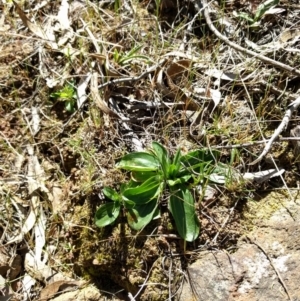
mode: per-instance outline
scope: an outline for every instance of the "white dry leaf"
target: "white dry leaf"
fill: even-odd
[[[48,193],[49,192],[47,188],[45,186],[46,176],[44,171],[42,167],[39,163],[38,159],[36,155],[34,155],[34,151],[32,146],[27,146],[27,150],[29,155],[28,162],[28,171],[27,175],[28,179],[28,188],[29,194],[31,194],[37,190],[39,189],[44,192]]]
[[[53,214],[62,213],[66,211],[67,209],[66,203],[63,200],[63,193],[61,187],[57,186],[53,186],[50,190],[48,197],[51,203],[52,207]]]
[[[154,80],[156,86],[160,92],[164,95],[168,95],[170,92],[169,90],[164,83],[163,78],[163,76],[164,72],[162,68],[160,68],[157,72],[157,73]]]
[[[242,69],[238,72],[223,71],[218,69],[210,69],[206,71],[205,70],[205,74],[209,76],[217,79],[217,81],[223,80],[230,81],[246,81],[252,78],[256,75],[257,71],[255,71],[247,75],[243,76],[241,76],[241,72],[245,70],[241,68]]]
[[[70,23],[68,17],[69,5],[67,0],[62,0],[59,9],[57,16],[57,20],[60,22],[61,28],[62,30],[66,30],[70,28]]]
[[[67,30],[64,30],[63,34],[62,35],[59,39],[57,44],[59,48],[64,45],[68,42],[72,42],[74,38],[75,37],[74,32],[72,28],[71,28]],[[63,49],[62,51],[64,51]]]
[[[25,160],[25,156],[24,155],[20,153],[16,153],[16,158],[15,156],[14,163],[15,171],[18,173],[20,173],[22,166]]]
[[[285,9],[277,7],[271,7],[271,8],[267,10],[264,14],[264,16],[267,15],[273,15],[282,13],[286,11]]]
[[[217,69],[210,69],[204,72],[204,73],[209,76],[218,79],[230,81],[235,81],[240,79],[240,77],[239,73],[232,72],[228,72]]]
[[[36,222],[36,218],[39,216],[40,199],[36,192],[39,190],[43,191],[47,193],[50,191],[46,188],[44,184],[45,178],[45,174],[41,166],[38,161],[38,158],[34,155],[33,146],[27,146],[27,150],[29,155],[28,158],[28,171],[27,175],[28,187],[28,192],[31,196],[29,213],[23,225],[20,233],[15,236],[12,240],[7,243],[10,244],[16,242],[22,242],[24,235],[28,233],[34,226]]]
[[[40,260],[35,257],[32,251],[28,251],[30,252],[26,253],[24,263],[24,267],[28,274],[35,279],[40,281],[46,284],[61,280],[71,280],[71,278],[67,277],[56,271],[51,269],[50,267]]]
[[[39,203],[40,201],[38,196],[32,196],[30,202],[30,211],[22,227],[21,232],[11,239],[7,244],[16,243],[20,243],[23,239],[25,234],[26,234],[34,227],[36,220],[37,215],[38,217],[38,211]]]
[[[4,290],[7,284],[5,279],[4,279],[2,275],[0,275],[0,289],[1,291]]]
[[[197,95],[202,97],[206,97],[206,90],[208,89],[204,88],[195,86],[194,88],[193,86],[193,93],[197,94]]]
[[[46,35],[48,38],[47,44],[51,49],[58,50],[58,46],[56,42],[56,37],[54,32],[56,31],[55,25],[56,21],[56,17],[52,16],[48,16],[47,22],[45,22],[44,29],[44,31]]]
[[[34,136],[39,132],[40,128],[40,117],[38,112],[38,108],[34,107],[32,107],[31,110],[32,118],[31,125],[32,135]]]
[[[195,87],[197,86],[193,87],[193,92],[196,96],[204,98],[212,99],[214,102],[214,106],[211,112],[211,115],[215,109],[219,104],[221,100],[221,93],[219,90],[202,88],[203,87]]]
[[[40,213],[37,221],[35,225],[35,257],[39,259],[40,261],[42,258],[43,249],[44,247],[46,242],[45,231],[47,219],[44,213],[43,208],[40,204]],[[44,263],[46,263],[47,257],[44,257]]]
[[[267,170],[253,173],[246,173],[242,175],[243,179],[249,181],[254,181],[258,183],[262,183],[267,181],[271,178],[282,175],[285,171],[284,169],[277,170],[275,169],[271,169]]]
[[[10,29],[10,25],[6,24],[5,23],[5,18],[6,14],[3,13],[0,18],[0,31],[6,32],[7,31]]]
[[[29,299],[30,301],[32,296],[31,292],[31,288],[36,284],[36,280],[27,273],[25,273],[25,274],[22,278],[22,284],[23,300],[25,301]]]
[[[279,37],[279,41],[282,45],[283,44],[291,40],[298,40],[300,36],[300,29],[287,29],[282,32]]]
[[[92,75],[92,74],[90,71],[86,76],[82,77],[77,88],[77,105],[78,109],[80,109],[82,105],[83,105],[87,98],[86,90],[91,79]]]
[[[60,37],[57,44],[59,48],[60,47],[65,44],[69,41],[72,41],[75,37],[74,32],[71,26],[70,27],[69,14],[69,5],[67,0],[62,0],[61,3],[57,17],[59,24],[58,28],[56,28],[56,31],[60,31],[61,32]]]
[[[50,30],[42,29],[42,27],[41,25],[37,25],[33,23],[29,20],[24,12],[17,3],[13,0],[13,2],[16,8],[16,10],[20,17],[24,25],[33,33],[44,40],[46,40],[48,45],[54,49],[57,49],[57,46],[55,42],[55,37],[53,34],[53,29],[52,31]]]
[[[47,79],[46,77],[46,83],[49,88],[53,88],[59,84],[59,79],[52,78],[48,77]]]
[[[197,194],[198,192],[201,196],[203,193],[203,189],[204,191],[203,201],[211,201],[216,199],[216,196],[218,192],[215,188],[209,185],[206,186],[204,190],[203,187],[202,185],[198,185],[197,187],[196,185]]]
[[[218,90],[212,89],[208,89],[208,91],[209,95],[214,102],[214,106],[210,114],[211,114],[211,117],[215,109],[219,104],[221,99],[221,92]]]

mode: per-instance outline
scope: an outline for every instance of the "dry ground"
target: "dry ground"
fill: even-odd
[[[271,190],[282,189],[282,194],[290,198],[289,190],[298,189],[298,140],[277,140],[266,157],[256,164],[250,165],[263,150],[264,143],[251,144],[270,136],[280,123],[289,104],[296,99],[299,86],[299,76],[276,68],[231,47],[211,32],[196,1],[181,0],[135,1],[109,1],[47,1],[23,1],[19,3],[4,0],[0,6],[0,118],[0,206],[1,210],[0,239],[0,287],[2,296],[10,296],[12,300],[47,300],[66,288],[78,287],[82,290],[92,284],[100,290],[87,297],[65,297],[65,299],[98,300],[100,291],[103,300],[158,300],[175,299],[186,276],[185,269],[204,248],[232,248],[239,236],[251,229],[251,218],[256,203]],[[231,166],[241,173],[285,168],[283,175],[259,182],[246,183],[233,180],[196,201],[202,229],[199,238],[183,252],[183,244],[166,209],[160,220],[154,221],[138,234],[130,229],[122,217],[112,226],[100,230],[94,224],[94,214],[99,205],[105,202],[101,194],[102,186],[118,187],[129,176],[114,168],[116,160],[130,151],[148,147],[152,141],[160,141],[173,154],[179,146],[184,151],[204,147],[217,148],[222,152],[221,161]],[[299,68],[299,6],[296,1],[282,1],[263,15],[253,25],[237,15],[243,13],[253,18],[261,1],[216,1],[209,4],[209,13],[217,30],[233,42],[294,68]],[[299,119],[297,109],[281,137],[299,137],[298,125]]]

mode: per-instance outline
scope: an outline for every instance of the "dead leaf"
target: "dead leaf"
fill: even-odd
[[[79,290],[73,291],[75,292],[70,292],[64,293],[59,296],[52,299],[50,300],[55,301],[95,301],[102,300],[101,295],[98,289],[91,285],[88,286],[83,288]]]
[[[31,110],[32,117],[31,124],[32,135],[34,136],[39,132],[40,128],[40,119],[39,112],[37,107],[32,107]]]
[[[82,281],[71,281],[61,280],[52,283],[43,288],[40,295],[40,299],[45,300],[47,300],[58,294],[60,292],[64,292],[68,291],[73,290],[82,286],[86,283]]]
[[[25,274],[21,279],[22,283],[22,287],[23,299],[24,301],[29,300],[31,300],[32,296],[31,293],[31,288],[36,284],[36,280],[26,273]]]
[[[214,102],[214,106],[210,114],[211,114],[211,117],[215,109],[219,104],[221,99],[221,92],[218,90],[212,89],[208,89],[208,93],[211,98]]]
[[[67,280],[71,280],[70,278],[65,276],[60,273],[53,270],[46,264],[35,257],[32,251],[31,251],[25,254],[25,256],[24,267],[27,272],[32,278],[40,281],[46,284],[51,283],[62,280],[66,281]]]
[[[279,38],[279,42],[281,43],[285,43],[292,39],[296,38],[300,36],[300,30],[298,29],[286,29],[288,30],[284,30],[280,35]]]
[[[57,16],[57,20],[60,22],[61,28],[62,30],[66,30],[70,28],[70,23],[68,17],[69,5],[67,0],[62,0],[61,3]]]
[[[78,85],[77,90],[77,105],[78,109],[80,109],[82,105],[83,105],[87,98],[86,90],[91,78],[92,74],[90,73],[86,74],[88,75],[82,77]]]
[[[61,187],[57,186],[53,186],[50,190],[50,192],[48,196],[50,201],[52,205],[52,210],[53,214],[62,213],[66,211],[67,209],[66,203],[63,200],[63,193]]]
[[[112,117],[119,119],[122,119],[117,113],[111,110],[103,100],[99,93],[98,88],[98,76],[97,72],[94,72],[92,75],[91,82],[90,86],[91,92],[92,97],[96,104],[103,113],[107,114]]]
[[[261,172],[247,173],[243,174],[243,179],[249,181],[254,181],[258,183],[262,183],[267,181],[271,178],[282,175],[285,171],[284,169],[277,170],[275,169],[268,169],[270,170],[259,171]]]
[[[181,77],[187,77],[188,75],[189,69],[192,63],[190,60],[186,59],[184,60],[180,60],[176,62],[173,62],[167,67],[166,72],[169,77],[174,81],[180,76]]]
[[[46,40],[49,40],[49,36],[48,38],[46,34],[42,29],[41,26],[33,24],[27,17],[23,11],[17,3],[13,0],[13,2],[16,8],[16,10],[20,17],[24,25],[33,33],[39,37]]]

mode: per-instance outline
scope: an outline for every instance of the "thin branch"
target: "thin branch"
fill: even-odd
[[[269,58],[263,55],[250,50],[246,49],[239,45],[231,41],[225,36],[221,34],[213,24],[209,14],[207,0],[202,0],[203,5],[204,9],[204,16],[208,26],[213,33],[221,40],[234,49],[238,51],[254,57],[259,59],[265,63],[299,76],[300,76],[300,70]],[[261,161],[263,157],[267,154],[270,149],[273,142],[286,127],[289,121],[294,110],[296,110],[300,104],[300,98],[297,98],[288,108],[284,117],[281,123],[268,142],[260,156],[254,161],[249,165],[253,165]],[[195,7],[199,9],[201,8],[197,0],[195,0]]]
[[[231,145],[227,145],[221,146],[223,145],[215,146],[211,146],[212,149],[228,149],[239,148],[250,147],[256,145],[265,143],[269,141],[271,139],[267,139],[265,140],[255,141],[251,142],[238,144]],[[276,137],[278,138],[274,140],[283,141],[300,141],[300,137]]]
[[[264,156],[268,153],[272,145],[272,144],[280,134],[287,126],[291,118],[293,112],[299,107],[300,103],[300,97],[298,97],[295,101],[290,104],[280,124],[273,134],[271,138],[265,146],[264,150],[263,151],[258,158],[248,165],[253,165],[261,161]]]
[[[234,49],[240,52],[259,59],[265,63],[294,74],[300,76],[300,70],[269,58],[263,55],[250,50],[243,47],[231,41],[225,36],[219,32],[215,26],[213,24],[209,14],[207,1],[206,0],[202,0],[203,5],[204,9],[204,16],[207,24],[211,31],[221,40]],[[201,9],[201,4],[197,3],[200,0],[194,0],[194,4],[197,10]]]
[[[104,83],[98,86],[98,89],[102,89],[107,86],[126,82],[137,81],[145,77],[150,73],[154,71],[159,67],[163,65],[166,60],[167,59],[163,59],[157,64],[149,68],[144,72],[138,76],[133,77],[129,77],[114,79]]]

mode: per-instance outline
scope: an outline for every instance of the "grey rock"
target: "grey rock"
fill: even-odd
[[[205,251],[200,258],[188,268],[190,283],[185,283],[179,300],[184,301],[196,300],[203,301],[281,301],[289,300],[300,301],[300,205],[294,202],[290,202],[287,206],[293,217],[292,218],[286,207],[283,207],[272,214],[269,219],[257,222],[255,230],[239,240],[236,251],[230,254],[225,251]]]

